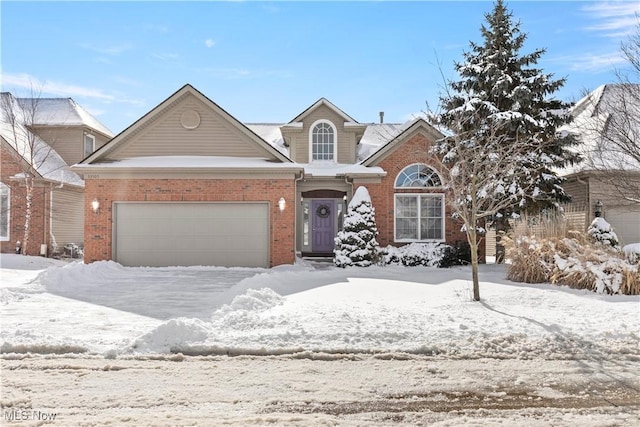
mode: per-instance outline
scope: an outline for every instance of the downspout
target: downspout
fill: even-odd
[[[295,252],[297,253],[299,248],[298,247],[299,228],[298,230],[299,222],[299,217],[301,214],[301,204],[297,199],[298,183],[304,179],[304,168],[300,174],[300,177],[295,178],[294,183],[294,188],[295,192],[294,192],[296,199],[294,202],[295,207],[294,230],[294,244]],[[302,252],[300,249],[300,253]]]
[[[52,253],[57,247],[57,243],[53,231],[53,212],[54,190],[58,189],[62,189],[64,185],[63,176],[64,178],[64,171],[61,171],[61,178],[60,185],[54,187],[52,184],[50,187],[50,198],[49,203],[50,201],[49,212],[49,229],[50,241],[52,248]],[[45,235],[46,237],[46,230]]]

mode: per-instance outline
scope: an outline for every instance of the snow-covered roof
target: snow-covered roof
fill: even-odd
[[[384,123],[356,124],[366,129],[358,145],[357,150],[356,162],[360,162],[374,153],[413,124],[415,119],[402,123]],[[281,127],[292,127],[291,123],[287,124],[281,123],[246,123],[247,127],[282,153],[288,156],[290,155],[289,147],[285,146],[285,142],[281,131]],[[302,125],[302,123],[297,122],[292,125]]]
[[[23,107],[34,111],[33,125],[40,126],[86,126],[103,134],[109,137],[115,136],[110,130],[71,98],[18,98],[17,100]]]
[[[244,125],[259,136],[283,154],[289,157],[289,150],[286,146],[280,128],[284,124],[252,123],[248,123]]]
[[[132,168],[141,169],[152,169],[159,168],[164,170],[169,169],[184,169],[182,168],[195,169],[244,170],[248,172],[258,170],[266,170],[281,171],[286,170],[297,171],[302,169],[302,166],[292,163],[278,163],[266,158],[234,157],[212,156],[145,156],[143,157],[138,157],[92,164],[82,164],[74,165],[75,170],[80,170],[84,173],[93,169],[128,169]]]
[[[394,123],[374,124],[368,124],[358,146],[357,161],[360,162],[374,153],[388,142],[399,134],[405,129],[408,122],[401,124]]]
[[[80,176],[71,170],[67,164],[55,150],[34,133],[28,130],[24,124],[25,120],[24,112],[13,96],[8,93],[2,93],[2,113],[0,119],[0,135],[16,153],[22,157],[27,164],[31,165],[42,178],[53,181],[78,186],[84,186],[84,182]],[[16,118],[15,122],[8,117],[9,112],[14,113]],[[20,178],[19,174],[14,178]]]
[[[303,164],[305,175],[316,177],[356,176],[385,176],[386,172],[381,167],[369,167],[359,164],[339,164],[329,161],[317,161],[307,164]]]
[[[581,141],[579,145],[570,149],[581,154],[584,160],[578,164],[557,171],[562,175],[568,175],[591,170],[627,170],[640,171],[640,163],[624,152],[620,152],[612,141],[620,136],[615,134],[622,129],[627,133],[624,137],[629,137],[636,141],[640,140],[640,84],[607,84],[599,87],[578,101],[572,109],[573,121],[558,130],[577,136]]]

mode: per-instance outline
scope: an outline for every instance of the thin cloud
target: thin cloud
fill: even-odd
[[[100,89],[68,84],[63,82],[43,81],[35,77],[25,73],[17,74],[9,74],[3,73],[0,77],[3,90],[8,90],[9,88],[35,90],[40,91],[44,94],[55,96],[72,97],[84,98],[98,100],[107,103],[121,103],[135,105],[144,105],[144,101],[129,98],[120,95],[107,93]]]
[[[85,43],[84,43],[80,45],[80,47],[105,55],[115,56],[127,51],[133,49],[133,44],[127,43],[105,47],[101,47],[95,46]]]
[[[204,43],[207,48],[211,48],[217,43],[212,39],[206,39]]]
[[[582,7],[582,9],[600,22],[585,28],[590,31],[602,32],[605,36],[618,38],[633,33],[635,27],[638,23],[638,17],[640,13],[640,3],[634,2],[599,2]]]
[[[553,59],[553,62],[565,64],[570,71],[585,71],[594,72],[609,71],[626,62],[626,59],[622,56],[620,52],[611,52],[609,53],[598,54],[588,53],[577,55],[570,55]]]
[[[177,61],[180,59],[180,55],[175,53],[168,53],[164,52],[166,53],[156,53],[152,54],[152,57],[163,61]]]

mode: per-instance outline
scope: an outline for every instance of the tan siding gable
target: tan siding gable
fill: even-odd
[[[84,192],[68,190],[64,187],[61,189],[54,189],[52,193],[52,237],[51,242],[55,242],[59,247],[69,243],[82,244],[84,237]]]
[[[338,145],[337,160],[338,163],[355,163],[356,153],[356,135],[354,131],[345,130],[344,123],[344,118],[325,105],[322,105],[307,114],[304,118],[304,124],[302,132],[297,131],[291,132],[291,150],[292,156],[295,156],[294,161],[301,163],[309,163],[309,137],[312,125],[319,120],[326,120],[331,122],[337,128],[337,141]]]
[[[53,148],[63,159],[69,165],[77,163],[83,159],[83,128],[79,127],[38,127],[33,130],[39,137]]]
[[[261,147],[238,129],[221,115],[204,104],[191,94],[186,94],[159,114],[140,131],[135,133],[116,150],[107,157],[112,160],[149,156],[214,156],[237,157],[253,157],[274,159],[273,155]],[[182,125],[181,118],[185,112],[196,111],[200,118],[200,124],[194,129],[187,129]]]

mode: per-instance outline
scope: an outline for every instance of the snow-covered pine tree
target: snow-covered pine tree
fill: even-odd
[[[356,191],[348,206],[343,222],[343,229],[338,234],[335,240],[334,259],[335,265],[344,268],[348,266],[359,266],[364,267],[372,265],[377,261],[379,245],[376,239],[378,232],[375,220],[375,210],[372,204],[369,192],[366,187],[360,186]]]
[[[614,248],[618,247],[619,242],[618,238],[611,225],[605,219],[601,217],[596,217],[592,222],[588,228],[587,233],[589,237],[593,242]]]
[[[512,15],[506,8],[502,0],[496,0],[492,13],[485,14],[486,24],[481,26],[482,44],[470,43],[471,50],[464,53],[464,62],[454,64],[461,80],[447,83],[447,92],[440,100],[442,113],[436,117],[437,124],[448,129],[452,134],[434,145],[433,150],[442,160],[441,168],[453,196],[447,199],[455,215],[463,220],[472,252],[474,299],[479,300],[477,269],[477,228],[480,224],[523,210],[538,210],[570,199],[561,186],[562,180],[553,172],[554,168],[564,166],[577,160],[577,156],[567,149],[576,142],[572,135],[559,135],[556,129],[570,120],[567,104],[549,97],[565,83],[564,79],[554,80],[552,74],[545,74],[534,66],[546,50],[541,49],[525,55],[519,54],[527,35],[520,32],[520,23],[512,21]]]

